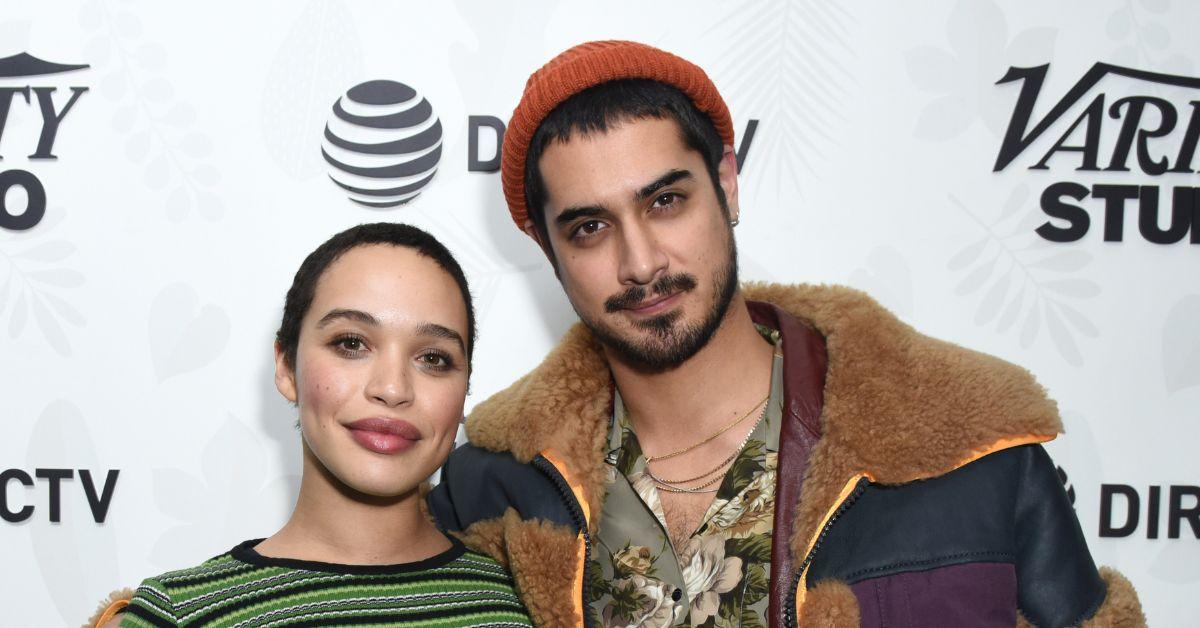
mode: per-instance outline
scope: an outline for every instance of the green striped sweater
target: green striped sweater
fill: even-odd
[[[387,566],[353,566],[264,557],[253,549],[262,539],[246,542],[194,568],[171,572],[142,582],[125,612],[121,627],[194,626],[376,626],[393,625],[443,627],[476,626],[533,626],[516,594],[511,576],[493,559],[467,550],[456,540],[451,550],[421,562]]]

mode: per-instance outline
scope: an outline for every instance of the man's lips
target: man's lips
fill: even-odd
[[[421,439],[420,431],[413,425],[403,420],[382,418],[375,417],[359,420],[345,425],[354,440],[361,446],[376,453],[385,454],[394,454],[402,452],[408,449],[417,441]]]
[[[665,296],[657,295],[651,299],[642,302],[632,306],[625,308],[625,310],[638,315],[653,315],[661,312],[675,305],[678,301],[682,292],[677,292]]]

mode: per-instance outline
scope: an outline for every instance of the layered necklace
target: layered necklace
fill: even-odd
[[[656,456],[645,455],[646,464],[645,471],[658,488],[667,492],[690,494],[715,493],[719,487],[712,486],[724,479],[724,472],[736,459],[748,442],[751,436],[765,417],[767,404],[770,397],[770,393],[744,414],[706,438],[685,448],[667,454]],[[754,424],[747,432],[745,437],[732,453],[713,468],[699,475],[690,478],[675,480],[669,480],[658,477],[649,468],[650,463],[673,458],[685,454],[713,441],[744,421],[761,407],[758,417]],[[691,486],[682,486],[699,480],[705,480],[703,483]]]

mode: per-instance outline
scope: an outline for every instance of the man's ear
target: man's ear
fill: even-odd
[[[538,244],[547,258],[554,266],[554,259],[549,241],[544,241],[538,229],[531,219],[526,218],[523,225],[523,231]]]
[[[287,364],[284,352],[280,344],[277,341],[274,345],[275,371],[274,379],[277,389],[283,397],[293,404],[296,404],[298,397],[294,369]]]
[[[737,220],[740,215],[740,208],[738,198],[737,163],[736,153],[731,145],[724,145],[722,157],[718,167],[718,179],[725,195],[729,212],[729,220]]]

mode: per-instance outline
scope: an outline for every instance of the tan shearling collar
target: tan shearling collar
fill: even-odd
[[[1026,370],[994,357],[921,335],[862,292],[844,287],[750,283],[741,287],[746,300],[768,302],[814,328],[825,337],[829,361],[821,419],[822,435],[808,466],[796,537],[810,532],[824,506],[851,475],[865,472],[877,482],[895,484],[940,475],[1008,440],[1039,434],[1045,441],[1062,430],[1056,407]],[[569,466],[564,471],[583,487],[591,513],[600,513],[604,468],[601,453],[611,412],[612,378],[600,347],[582,324],[576,324],[537,368],[475,408],[467,422],[467,435],[473,444],[494,451],[508,451],[524,462],[549,448]]]

